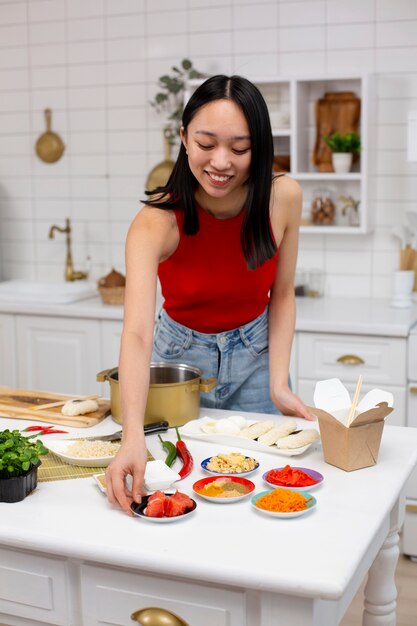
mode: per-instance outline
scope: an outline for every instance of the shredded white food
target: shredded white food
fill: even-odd
[[[114,456],[120,448],[120,443],[116,443],[101,441],[93,441],[82,439],[80,439],[69,444],[66,450],[66,454],[72,456],[79,458],[104,457]]]

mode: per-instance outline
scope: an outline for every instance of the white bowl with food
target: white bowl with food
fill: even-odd
[[[106,467],[113,459],[120,447],[120,442],[112,442],[82,439],[70,440],[59,440],[44,442],[45,447],[51,452],[68,464],[86,467]]]

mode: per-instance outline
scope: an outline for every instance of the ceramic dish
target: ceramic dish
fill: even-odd
[[[278,488],[286,489],[294,491],[310,491],[316,488],[321,485],[324,480],[324,478],[322,474],[314,470],[308,468],[292,466],[292,469],[296,470],[300,470],[309,475],[312,479],[316,481],[316,484],[300,487],[289,485],[284,485],[278,484],[268,481],[267,477],[270,471],[278,471],[284,469],[283,467],[277,468],[273,468],[264,473],[262,477],[265,482],[269,485],[275,488],[280,487]]]
[[[244,478],[237,476],[216,476],[214,477],[209,477],[199,480],[193,484],[193,490],[200,497],[213,502],[224,504],[238,501],[250,495],[254,491],[255,487],[254,483]],[[232,489],[235,484],[237,490],[242,489],[242,493],[236,496],[223,496],[220,494],[215,496],[211,495],[208,495],[202,491],[206,486],[218,482],[222,482],[226,484],[226,488],[223,491],[227,493],[228,489]]]
[[[228,475],[239,476],[244,476],[249,474],[257,470],[259,466],[259,462],[254,459],[257,462],[254,468],[246,471],[240,472],[235,472],[229,471],[225,472],[215,471],[208,469],[208,465],[213,457],[218,455],[213,455],[205,459],[201,463],[202,469],[208,473],[213,474],[217,476],[224,476]],[[246,459],[252,458],[254,457],[245,456]]]
[[[176,481],[180,480],[180,476],[170,468],[161,460],[147,461],[144,477],[144,486],[147,491],[163,490],[171,488]],[[105,473],[93,475],[93,478],[101,490],[105,493],[107,492],[106,486]],[[129,474],[126,478],[126,482],[129,489],[131,490],[132,478]]]
[[[99,474],[94,474],[92,477],[95,482],[100,490],[105,494],[107,494],[106,481],[104,472]]]
[[[251,499],[251,503],[254,509],[259,512],[266,515],[277,518],[287,519],[301,516],[307,513],[313,509],[317,505],[317,501],[310,493],[306,492],[301,492],[304,497],[309,500],[307,503],[307,508],[300,511],[290,512],[275,512],[262,509],[256,506],[256,503],[259,498],[272,492],[272,490],[268,490],[255,494]]]
[[[107,467],[114,457],[115,455],[98,457],[76,457],[67,452],[69,446],[73,444],[75,440],[56,440],[54,441],[43,441],[45,447],[62,460],[68,464],[86,467]]]
[[[196,510],[197,504],[192,498],[193,505],[192,508],[188,509],[184,514],[176,516],[168,517],[155,517],[147,516],[144,512],[147,506],[148,500],[151,496],[149,495],[147,496],[143,496],[140,504],[132,502],[130,508],[134,515],[146,521],[156,523],[169,523],[173,522],[180,521],[189,517]],[[167,496],[174,495],[171,493],[166,493]]]
[[[201,426],[208,422],[212,422],[214,418],[205,417],[188,422],[180,428],[180,435],[186,438],[215,443],[228,446],[261,452],[266,452],[275,455],[289,457],[300,455],[307,451],[313,445],[317,446],[320,442],[311,443],[301,447],[293,449],[280,449],[275,446],[269,446],[262,444],[255,440],[244,438],[240,436],[215,433],[206,433],[201,430]],[[300,419],[298,423],[304,423],[298,427],[302,429],[312,428],[318,430],[316,427],[303,420]],[[277,416],[276,422],[280,423],[293,418],[284,417],[283,419]],[[248,426],[255,421],[248,421]]]

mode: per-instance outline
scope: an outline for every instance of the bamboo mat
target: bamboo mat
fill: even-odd
[[[106,468],[104,467],[86,467],[67,464],[62,460],[51,452],[46,455],[41,457],[41,464],[38,470],[38,482],[44,482],[89,477],[104,472]],[[154,460],[154,458],[148,450],[148,460]]]

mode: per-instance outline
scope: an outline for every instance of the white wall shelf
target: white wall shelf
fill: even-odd
[[[335,219],[332,225],[302,225],[301,233],[334,235],[339,234],[349,234],[356,235],[368,233],[373,227],[373,212],[369,204],[368,183],[368,164],[371,152],[370,146],[376,144],[373,140],[373,129],[375,121],[372,77],[367,75],[359,76],[325,76],[298,78],[252,78],[262,93],[269,108],[273,133],[275,155],[288,155],[290,160],[289,174],[300,183],[303,190],[303,223],[310,218],[312,200],[319,191],[326,190],[330,195],[336,207]],[[338,174],[330,172],[322,172],[311,162],[316,136],[315,102],[329,92],[352,91],[361,101],[361,110],[359,128],[361,139],[361,153],[351,172],[347,174]],[[350,196],[360,201],[358,213],[359,225],[351,225],[346,217],[341,214],[342,202],[339,197],[343,196]],[[188,84],[185,96],[185,101],[203,80],[193,80]]]

